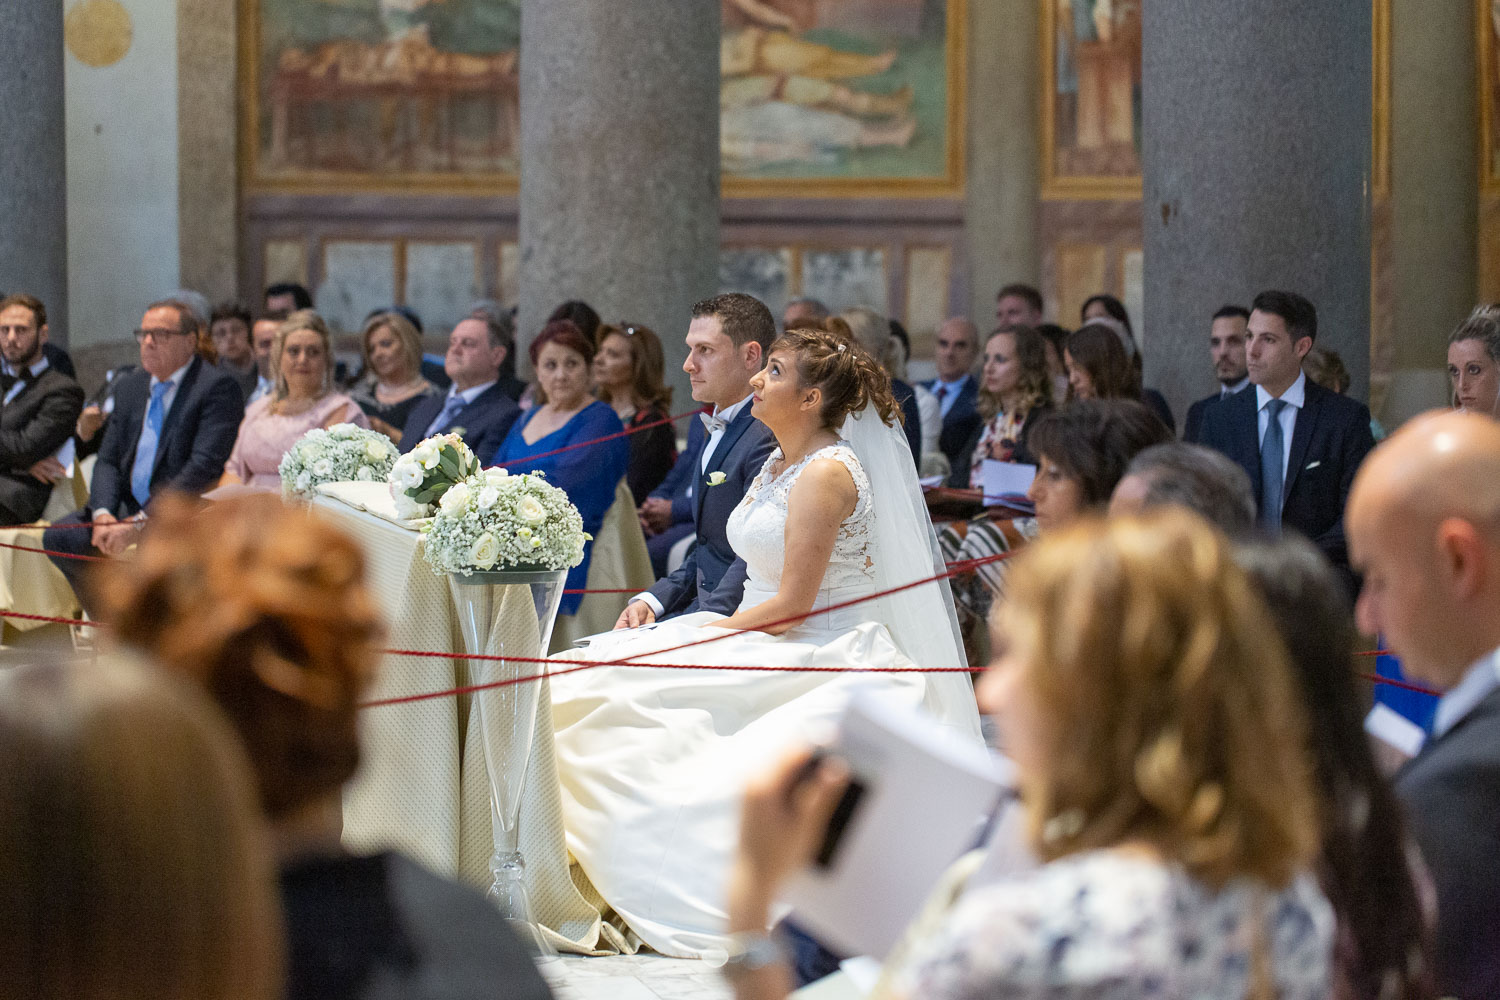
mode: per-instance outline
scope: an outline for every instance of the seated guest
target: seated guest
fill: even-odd
[[[1277,534],[1287,527],[1307,535],[1344,574],[1352,597],[1354,587],[1348,564],[1343,525],[1344,506],[1357,468],[1374,445],[1368,409],[1361,403],[1312,383],[1301,370],[1301,361],[1312,348],[1317,331],[1317,313],[1312,303],[1297,293],[1271,290],[1256,295],[1248,325],[1247,363],[1252,387],[1222,400],[1205,411],[1198,442],[1224,452],[1247,472],[1258,495],[1261,527]]]
[[[422,352],[420,334],[406,317],[396,312],[380,312],[366,321],[361,336],[361,349],[364,373],[351,389],[350,395],[369,419],[370,425],[400,445],[404,428],[412,410],[423,398],[437,394],[437,390],[421,373]]]
[[[529,353],[534,373],[537,405],[515,420],[494,460],[513,474],[542,473],[550,484],[565,491],[582,516],[584,531],[596,536],[628,466],[629,446],[623,437],[586,444],[623,431],[623,425],[609,405],[589,396],[590,368],[595,352],[594,346],[569,319],[549,322],[532,342]],[[567,590],[585,589],[594,542],[586,542],[583,561],[568,572]],[[584,596],[573,592],[562,597],[559,614],[572,615]],[[586,445],[552,454],[577,443]]]
[[[278,490],[282,487],[278,468],[285,454],[307,431],[349,422],[368,429],[370,423],[358,405],[346,395],[334,391],[331,337],[325,321],[310,309],[293,313],[279,328],[272,354],[273,369],[278,373],[274,392],[253,404],[247,410],[232,451],[224,467],[220,485],[242,484]]]
[[[1032,286],[1021,283],[1013,283],[1002,287],[997,294],[997,306],[996,321],[998,326],[1024,325],[1035,328],[1043,322],[1044,303],[1040,292]]]
[[[257,388],[259,372],[253,348],[251,315],[247,307],[237,301],[226,301],[215,307],[210,318],[210,334],[219,364],[235,378],[247,400]]]
[[[72,434],[84,403],[84,391],[72,378],[52,368],[43,351],[48,335],[45,305],[28,294],[12,294],[0,299],[0,438],[0,526],[27,524],[39,519],[46,507],[54,484],[67,474],[54,456]]]
[[[104,430],[93,472],[89,504],[44,532],[44,548],[61,554],[117,557],[136,541],[154,497],[169,491],[197,495],[217,485],[235,443],[244,407],[237,382],[227,373],[197,356],[197,326],[185,304],[165,299],[149,306],[135,335],[140,345],[141,368],[115,380],[115,405]],[[83,584],[84,561],[57,555],[49,556],[72,585],[86,611],[92,607],[92,595]],[[92,525],[91,531],[74,527],[85,522]]]
[[[627,480],[637,508],[665,480],[676,459],[675,429],[671,423],[663,423],[670,415],[672,389],[664,385],[664,358],[660,339],[648,327],[631,324],[611,324],[600,327],[598,346],[592,370],[595,393],[600,400],[611,406],[627,430],[635,431],[626,438],[629,448]]]
[[[1438,898],[1434,958],[1438,996],[1467,998],[1500,997],[1500,885],[1496,861],[1500,853],[1500,618],[1494,611],[1500,604],[1500,426],[1487,416],[1445,412],[1413,419],[1377,448],[1356,476],[1348,507],[1349,543],[1354,566],[1364,577],[1356,614],[1362,632],[1382,635],[1409,678],[1442,692],[1427,741],[1393,779],[1415,842],[1432,877]]]
[[[1068,374],[1070,388],[1069,399],[1112,398],[1135,400],[1144,403],[1171,431],[1175,425],[1164,398],[1153,390],[1143,391],[1140,386],[1140,371],[1124,327],[1116,321],[1107,318],[1092,321],[1068,336],[1064,352],[1064,360]]]
[[[803,297],[794,299],[788,302],[783,312],[781,330],[782,332],[802,326],[819,326],[832,314],[827,306],[818,299]]]
[[[938,541],[947,562],[986,559],[1015,550],[1042,534],[1061,528],[1087,515],[1103,514],[1130,461],[1145,448],[1170,440],[1170,431],[1141,404],[1124,400],[1082,400],[1043,416],[1030,431],[1028,445],[1039,466],[1027,495],[1034,506],[1034,517],[1014,517],[1008,511],[948,525],[941,533]],[[1010,561],[1001,559],[955,575],[950,583],[967,643],[981,642],[994,598],[1003,591]]]
[[[1341,395],[1346,394],[1351,386],[1352,378],[1338,353],[1326,347],[1314,346],[1303,359],[1302,367],[1308,378],[1319,385]],[[1372,416],[1370,425],[1373,438],[1377,443],[1387,436],[1382,424]]]
[[[1500,416],[1500,305],[1480,305],[1450,335],[1447,359],[1447,368],[1453,393],[1454,405],[1464,410],[1494,416]]]
[[[114,656],[110,661],[32,664],[0,670],[0,752],[8,763],[0,777],[0,915],[7,943],[0,950],[0,981],[7,996],[44,1000],[271,1000],[284,996],[282,928],[268,841],[257,807],[246,757],[222,715],[197,691],[160,671]]]
[[[1335,950],[1336,998],[1430,1000],[1433,993],[1429,922],[1423,912],[1432,887],[1416,874],[1399,802],[1380,772],[1362,723],[1369,698],[1356,687],[1355,630],[1340,582],[1320,553],[1303,538],[1241,544],[1234,557],[1265,601],[1285,647],[1302,702],[1314,727],[1307,744],[1320,805],[1322,846],[1316,870],[1339,924],[1339,945]],[[1247,481],[1244,496],[1254,511]],[[1194,446],[1171,444],[1159,448],[1189,448]]]
[[[295,282],[276,282],[265,289],[263,300],[263,310],[267,313],[281,312],[287,315],[300,310],[312,309],[314,304],[311,295],[305,286]]]
[[[1312,873],[1320,850],[1318,804],[1305,742],[1308,723],[1280,643],[1265,641],[1275,625],[1224,541],[1190,514],[1173,513],[1075,526],[1021,557],[996,623],[1005,645],[978,686],[981,706],[995,716],[1003,750],[1014,762],[1029,844],[1042,866],[973,888],[887,971],[885,996],[942,1000],[983,997],[1142,1000],[1175,997],[1326,999],[1333,981],[1334,917]],[[739,854],[730,882],[730,928],[738,940],[727,965],[739,1000],[768,1000],[785,995],[789,975],[766,936],[771,906],[788,879],[812,860],[848,779],[835,760],[810,765],[810,750],[793,750],[746,791]]]
[[[546,998],[549,992],[502,916],[480,896],[393,852],[355,857],[341,846],[341,788],[359,766],[358,706],[375,672],[383,630],[358,543],[322,520],[265,496],[224,501],[200,512],[182,503],[166,503],[135,560],[116,567],[107,584],[108,618],[119,641],[152,657],[217,700],[248,751],[264,816],[271,823],[285,916],[290,1000],[358,1000],[377,997]]]
[[[897,349],[895,337],[891,333],[888,319],[868,307],[855,307],[841,313],[836,319],[841,320],[855,341],[865,348],[890,374]],[[904,432],[915,463],[919,468],[922,451],[922,434],[919,410],[914,390],[909,384],[892,376],[892,394],[902,411]]]
[[[1169,505],[1186,508],[1217,527],[1232,540],[1249,538],[1254,531],[1256,516],[1255,498],[1249,478],[1239,466],[1220,453],[1208,448],[1183,442],[1168,442],[1147,447],[1133,458],[1112,493],[1108,509],[1111,516],[1125,516]]]
[[[1137,384],[1141,384],[1143,373],[1143,360],[1127,310],[1121,301],[1109,294],[1096,294],[1085,301],[1081,310],[1083,323],[1102,321],[1122,334],[1124,345],[1135,375]],[[1156,389],[1142,388],[1140,396],[1141,400],[1160,417],[1170,430],[1175,431],[1175,422],[1164,397]]]
[[[1239,305],[1225,305],[1216,312],[1211,320],[1209,344],[1211,357],[1219,387],[1214,393],[1191,404],[1185,418],[1183,441],[1197,444],[1204,412],[1208,406],[1247,387],[1249,383],[1246,355],[1247,325],[1250,311]]]
[[[257,373],[256,386],[247,398],[247,406],[274,391],[275,385],[275,377],[271,359],[277,332],[282,322],[287,318],[286,314],[276,313],[268,313],[255,320],[251,328],[251,341]]]
[[[486,319],[471,316],[459,322],[450,333],[444,371],[452,381],[446,393],[424,396],[413,407],[401,435],[400,448],[408,453],[425,438],[452,431],[459,433],[482,464],[489,465],[521,410],[499,383],[499,372],[513,345],[503,327]]]
[[[977,326],[965,317],[951,317],[940,326],[935,336],[935,360],[937,376],[925,385],[938,401],[941,425],[938,448],[948,457],[951,468],[956,470],[962,461],[973,429],[982,419],[978,409],[979,385],[974,370],[980,351],[979,332]]]
[[[471,318],[480,319],[499,327],[503,340],[514,345],[515,310],[506,308],[494,300],[480,300],[472,304],[469,314]],[[501,367],[499,382],[504,393],[518,403],[528,386],[516,377],[516,351],[509,350]],[[433,382],[441,388],[446,389],[447,376],[442,371],[443,383]]]
[[[949,485],[961,489],[982,488],[982,464],[986,459],[1024,464],[1036,464],[1026,445],[1030,427],[1052,408],[1051,383],[1046,364],[1044,338],[1030,327],[1012,326],[993,331],[985,343],[976,421],[955,462]]]

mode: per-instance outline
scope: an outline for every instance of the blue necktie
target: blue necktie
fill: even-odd
[[[168,382],[154,382],[150,391],[150,398],[145,423],[137,447],[131,475],[132,494],[143,509],[148,503],[152,476],[164,419],[164,398],[172,384]]]
[[[1279,399],[1272,399],[1267,403],[1268,423],[1261,445],[1260,456],[1262,480],[1261,498],[1263,523],[1279,534],[1281,522],[1284,476],[1283,468],[1284,454],[1284,434],[1279,419],[1279,413],[1287,404]]]
[[[442,409],[424,434],[424,438],[439,434],[453,420],[466,404],[462,396],[456,393],[450,396]]]

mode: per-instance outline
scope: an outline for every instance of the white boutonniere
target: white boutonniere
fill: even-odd
[[[459,438],[463,438],[466,433],[466,428],[461,426],[455,426],[449,432],[450,434]]]
[[[716,486],[725,482],[728,476],[722,471],[714,471],[707,476],[707,486]]]

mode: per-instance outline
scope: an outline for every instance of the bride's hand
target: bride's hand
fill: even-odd
[[[762,903],[768,906],[780,883],[811,860],[828,827],[828,823],[848,781],[847,769],[840,761],[823,759],[810,777],[805,772],[813,753],[812,748],[802,748],[786,755],[770,770],[750,782],[743,803],[740,847],[731,886],[731,899],[740,904],[740,912],[753,911]],[[732,901],[731,913],[737,911]]]

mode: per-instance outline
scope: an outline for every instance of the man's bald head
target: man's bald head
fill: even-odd
[[[973,322],[965,317],[952,317],[942,323],[935,338],[935,365],[938,377],[945,382],[956,381],[971,372],[979,352],[979,330]]]
[[[1500,645],[1500,618],[1494,611],[1500,601],[1500,422],[1478,415],[1447,411],[1417,417],[1370,454],[1357,475],[1345,515],[1352,562],[1365,578],[1357,609],[1363,630],[1382,633],[1413,675],[1441,688],[1453,687],[1473,661]]]

